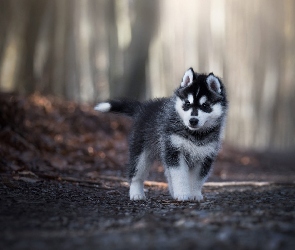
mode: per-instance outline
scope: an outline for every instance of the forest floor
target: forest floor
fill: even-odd
[[[203,202],[176,202],[169,195],[162,168],[158,163],[153,166],[149,179],[145,184],[147,201],[130,201],[128,197],[128,184],[124,176],[128,153],[127,135],[131,127],[131,121],[123,117],[96,113],[91,106],[81,105],[51,97],[45,97],[37,94],[26,97],[14,94],[0,94],[0,249],[167,249],[295,249],[295,153],[257,152],[247,152],[224,145],[216,163],[212,174],[203,190],[204,198]]]

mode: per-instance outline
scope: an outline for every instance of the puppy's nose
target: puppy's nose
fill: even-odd
[[[189,121],[191,126],[193,126],[193,127],[198,125],[199,120],[196,118],[191,118]]]

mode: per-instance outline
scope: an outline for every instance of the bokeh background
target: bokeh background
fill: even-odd
[[[109,98],[126,97],[144,100],[152,97],[169,96],[178,85],[185,70],[191,66],[198,72],[212,72],[222,78],[227,88],[230,104],[230,108],[225,137],[226,143],[238,148],[264,151],[269,150],[295,152],[295,0],[251,0],[247,1],[229,0],[69,0],[0,0],[0,91],[5,92],[15,91],[22,94],[29,94],[37,92],[89,104]]]

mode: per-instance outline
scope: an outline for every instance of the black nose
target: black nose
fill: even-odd
[[[197,118],[191,118],[189,121],[191,126],[197,126],[197,125],[199,121]]]

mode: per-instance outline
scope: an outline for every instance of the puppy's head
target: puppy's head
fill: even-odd
[[[198,74],[194,72],[192,68],[189,68],[185,73],[179,88],[175,92],[176,97],[175,108],[185,126],[192,130],[208,129],[217,125],[222,121],[226,113],[227,103],[225,90],[221,80],[212,73],[208,74]]]

